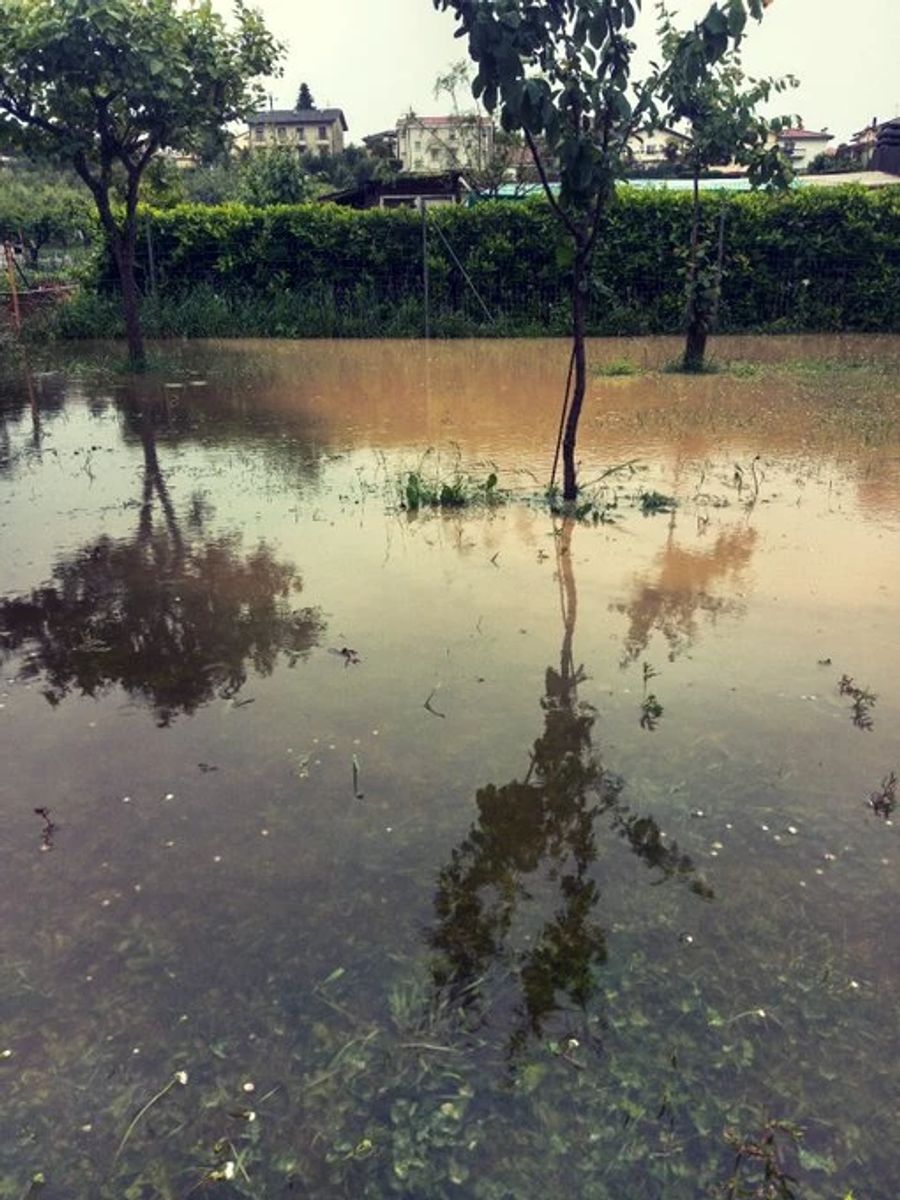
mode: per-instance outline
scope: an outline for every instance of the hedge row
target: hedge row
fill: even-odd
[[[143,287],[151,290],[147,245],[152,245],[157,300],[182,302],[193,290],[215,295],[223,306],[281,304],[290,296],[329,303],[335,314],[353,313],[357,329],[360,313],[390,313],[392,306],[421,307],[423,287],[423,234],[421,217],[408,210],[359,212],[330,205],[279,206],[260,210],[237,205],[193,206],[143,213],[149,238],[141,240]],[[868,191],[858,188],[800,190],[781,197],[761,194],[705,193],[702,202],[704,230],[714,248],[722,232],[723,284],[719,320],[720,331],[781,330],[900,331],[900,186]],[[566,240],[546,203],[533,201],[430,209],[427,224],[430,309],[438,323],[459,317],[468,327],[564,331],[568,317]],[[600,234],[593,275],[589,322],[593,333],[675,333],[682,323],[685,255],[690,229],[690,196],[660,189],[622,189]],[[367,331],[377,335],[385,317],[379,316]]]

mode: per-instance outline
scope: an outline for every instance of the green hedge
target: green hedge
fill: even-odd
[[[268,208],[185,206],[142,214],[152,242],[156,288],[152,313],[158,332],[186,332],[205,333],[204,311],[213,308],[215,333],[275,333],[283,335],[417,333],[422,325],[422,224],[414,211],[354,210],[319,204]],[[900,331],[900,187],[869,191],[859,188],[799,190],[783,197],[722,192],[702,196],[705,235],[715,244],[724,219],[724,270],[719,322],[720,331]],[[434,332],[565,332],[569,324],[565,239],[546,203],[534,201],[432,209],[428,215],[430,310]],[[622,189],[601,232],[595,261],[590,309],[590,331],[607,334],[668,334],[681,329],[684,288],[683,262],[690,231],[690,197],[660,189]],[[142,236],[141,286],[151,294],[146,239]],[[97,280],[111,277],[108,259]]]

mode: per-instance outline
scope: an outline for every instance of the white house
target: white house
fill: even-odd
[[[627,144],[633,163],[636,167],[646,167],[660,165],[670,161],[689,144],[689,138],[670,128],[656,128],[635,133]]]
[[[777,135],[780,146],[789,159],[795,170],[801,171],[807,168],[815,157],[827,149],[828,143],[834,136],[826,131],[816,132],[802,127],[782,130]]]
[[[489,118],[474,116],[455,116],[421,117],[410,113],[397,121],[397,155],[405,173],[441,173],[469,168],[483,169],[492,155],[494,140],[494,127]]]

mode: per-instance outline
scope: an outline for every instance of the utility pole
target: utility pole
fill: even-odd
[[[424,307],[424,336],[427,341],[430,337],[429,288],[428,250],[426,204],[425,196],[420,196],[418,200],[421,214],[422,242],[423,299]]]

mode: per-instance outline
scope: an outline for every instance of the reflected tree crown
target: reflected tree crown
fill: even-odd
[[[431,973],[439,996],[464,1010],[467,1020],[479,1022],[488,1009],[496,1014],[502,998],[487,991],[505,991],[512,1009],[509,1051],[514,1053],[530,1035],[540,1036],[550,1015],[564,1009],[585,1011],[598,986],[600,969],[607,958],[606,932],[597,914],[602,893],[597,879],[598,839],[604,832],[620,838],[659,878],[679,878],[698,896],[711,900],[713,891],[697,873],[692,860],[664,838],[654,818],[633,813],[623,798],[624,780],[604,768],[591,744],[597,711],[577,697],[584,671],[575,668],[572,653],[577,601],[570,549],[572,528],[566,523],[558,540],[558,562],[563,610],[563,635],[560,668],[547,668],[542,703],[544,730],[534,743],[525,779],[481,787],[476,793],[477,819],[439,874],[435,898],[436,923],[428,937],[436,954]]]
[[[319,611],[293,604],[303,584],[292,564],[278,561],[265,543],[245,552],[238,534],[207,536],[202,511],[195,503],[185,529],[176,514],[157,456],[154,424],[150,419],[141,425],[144,470],[138,530],[131,539],[100,538],[57,562],[51,580],[27,595],[0,602],[1,651],[25,653],[21,676],[42,681],[45,696],[54,706],[73,691],[95,697],[115,685],[151,706],[158,725],[168,726],[179,713],[189,714],[214,697],[235,697],[245,681],[248,663],[260,674],[269,674],[282,653],[292,665],[315,645],[325,628]]]

